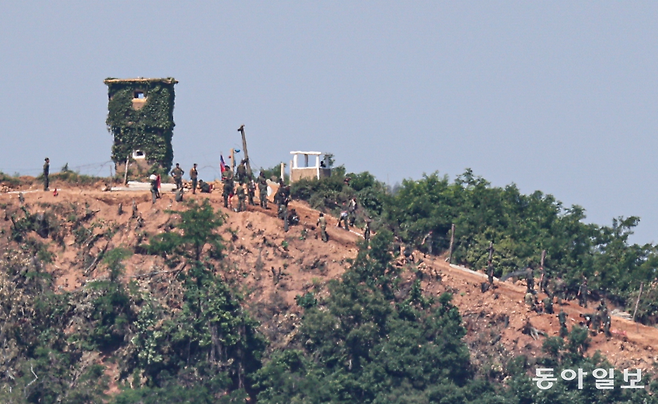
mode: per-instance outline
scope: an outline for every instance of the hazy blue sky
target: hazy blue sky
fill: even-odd
[[[634,242],[658,241],[657,150],[658,104],[658,2],[514,2],[510,1],[450,2],[285,2],[91,1],[5,2],[0,17],[0,171],[37,175],[46,155],[56,171],[66,163],[86,173],[108,175],[111,143],[105,124],[107,105],[106,77],[174,77],[180,81],[176,88],[174,158],[187,169],[195,161],[201,165],[201,178],[213,178],[219,153],[241,145],[237,127],[245,123],[253,165],[267,167],[290,159],[290,150],[303,149],[331,152],[350,171],[367,171],[392,184],[438,170],[452,179],[469,167],[498,187],[515,182],[525,194],[540,189],[569,205],[584,205],[589,221],[610,225],[612,217],[635,215],[642,217]]]

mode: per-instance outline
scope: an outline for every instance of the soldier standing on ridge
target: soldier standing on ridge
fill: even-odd
[[[236,169],[236,173],[237,181],[241,183],[247,180],[246,163],[246,161],[247,160],[243,159]]]
[[[171,171],[170,175],[172,175],[175,181],[176,187],[177,190],[182,188],[182,178],[184,174],[184,172],[180,167],[179,163],[176,163],[176,167]]]
[[[193,163],[193,168],[190,169],[189,173],[192,184],[192,192],[194,195],[197,187],[198,172],[197,167],[197,163]]]
[[[43,175],[44,187],[44,191],[49,191],[49,159],[50,158],[46,157],[45,162],[43,166]]]
[[[587,297],[588,293],[587,278],[583,276],[583,280],[579,288],[577,296],[579,299],[579,305],[582,307],[587,308]]]
[[[352,198],[349,203],[348,205],[349,225],[353,227],[356,220],[356,211],[358,206],[357,203],[356,198]]]
[[[258,186],[259,190],[259,195],[260,206],[265,209],[267,209],[267,190],[268,186],[263,172],[261,171],[259,178]]]
[[[566,321],[567,315],[562,309],[558,315],[558,316],[560,327],[560,337],[566,337],[568,334],[568,330],[566,325]]]
[[[246,210],[245,201],[245,191],[242,183],[241,181],[237,188],[236,193],[236,194],[238,198],[238,207],[237,212],[242,212]]]
[[[554,314],[553,301],[553,299],[549,296],[547,296],[547,297],[543,299],[544,311],[548,314]]]
[[[256,188],[255,184],[253,180],[249,180],[247,187],[248,202],[250,206],[255,206],[254,198],[255,194],[255,188]]]
[[[605,336],[609,339],[611,336],[610,328],[611,326],[611,319],[610,315],[606,312],[605,316],[603,319],[603,328]]]
[[[431,257],[433,250],[433,230],[430,230],[428,234],[425,235],[421,242],[421,246],[426,246],[425,249],[427,253],[423,255],[426,257],[428,253]]]
[[[285,196],[283,202],[282,200],[281,209],[281,214],[282,218],[284,221],[284,232],[288,232],[289,227],[288,208],[289,199]]]
[[[368,243],[370,239],[370,234],[371,232],[370,227],[371,219],[372,218],[368,217],[365,219],[364,238],[365,242]]]
[[[326,230],[326,218],[325,218],[323,213],[319,213],[319,218],[317,222],[317,225],[319,225],[321,230],[321,235],[323,243],[328,241],[328,236]]]
[[[562,305],[562,300],[566,300],[565,288],[565,284],[563,280],[559,277],[555,278],[554,279],[554,285],[553,289],[554,289],[553,295],[557,297],[557,303],[558,305]]]
[[[223,191],[224,207],[227,208],[230,206],[232,207],[231,200],[233,193],[234,182],[233,181],[233,175],[231,170],[228,169],[223,172],[222,177],[223,183],[224,181]]]
[[[152,196],[152,204],[155,204],[158,196],[158,187],[157,189],[158,184],[157,180],[157,176],[153,174],[151,174],[150,178],[149,176],[150,182],[150,189]],[[133,215],[134,217],[134,212]]]

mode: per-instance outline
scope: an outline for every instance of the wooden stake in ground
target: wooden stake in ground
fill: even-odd
[[[640,288],[634,311],[632,318],[633,321],[635,321],[635,319],[639,304],[641,296],[643,289],[643,282],[641,282]]]
[[[236,149],[232,148],[230,153],[231,159],[231,173],[233,174],[235,171],[235,150]]]
[[[541,273],[539,285],[539,291],[546,291],[546,287],[545,287],[544,283],[546,279],[546,274],[544,268],[544,263],[546,254],[546,250],[542,250],[541,258],[540,263],[540,269]]]
[[[247,172],[248,175],[251,179],[252,175],[252,171],[251,168],[247,149],[247,145],[244,127],[246,125],[242,124],[238,130],[240,132],[241,132],[243,147],[244,154],[246,162]]]
[[[454,242],[455,224],[453,223],[451,227],[451,236],[450,240],[449,253],[448,262],[451,263],[452,263],[452,258]]]
[[[124,185],[127,185],[128,168],[129,164],[129,160],[130,156],[127,156],[125,168],[124,181]]]
[[[489,251],[487,272],[489,284],[493,286],[493,265],[492,261],[494,250],[494,243],[490,242]]]

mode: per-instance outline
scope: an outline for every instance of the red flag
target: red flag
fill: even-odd
[[[227,169],[222,155],[220,155],[220,168],[222,175]]]

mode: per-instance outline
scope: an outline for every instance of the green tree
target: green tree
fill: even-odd
[[[180,220],[175,226],[178,231],[166,232],[153,237],[147,249],[152,253],[179,254],[199,262],[205,245],[210,245],[212,254],[216,257],[220,257],[223,249],[222,238],[216,231],[224,222],[224,216],[219,212],[214,210],[206,198],[200,206],[195,199],[186,202],[187,211],[167,211],[171,214],[176,214],[180,216]]]

